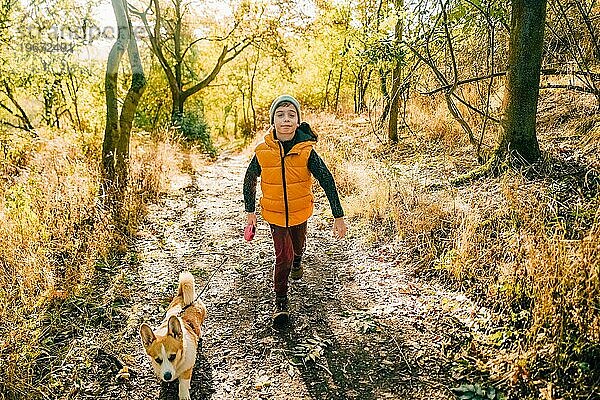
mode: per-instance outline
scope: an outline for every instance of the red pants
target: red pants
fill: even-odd
[[[302,255],[304,251],[306,238],[307,226],[307,221],[302,224],[286,228],[270,224],[274,244],[275,254],[274,283],[274,288],[277,296],[287,296],[288,282],[289,276],[295,256],[298,257]]]

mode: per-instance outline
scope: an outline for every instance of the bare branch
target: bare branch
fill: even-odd
[[[491,22],[491,19],[489,13],[487,12],[479,5],[470,0],[464,0],[468,3],[481,12],[488,22]],[[499,21],[506,31],[510,33],[510,27],[506,21],[500,17]],[[489,3],[488,6],[489,8]]]
[[[468,108],[477,113],[491,120],[496,123],[502,122],[498,119],[480,110],[463,99],[454,93],[452,93],[452,96],[457,99],[457,100]]]
[[[166,74],[169,85],[172,89],[177,87],[177,83],[174,72],[172,70],[165,56],[164,57],[162,42],[160,38],[160,7],[157,0],[152,0],[145,12],[140,12],[131,7],[129,9],[132,13],[141,19],[149,39],[153,51]],[[156,15],[155,21],[154,32],[150,27],[147,18],[148,13],[151,9],[153,2],[155,5],[155,10],[154,14]]]
[[[13,124],[6,120],[0,120],[0,124],[1,123],[4,125],[12,127],[18,129],[28,131],[28,129],[23,126],[19,125],[17,125]]]
[[[186,90],[182,93],[182,97],[188,97],[192,95],[207,86],[211,82],[212,82],[220,71],[222,67],[226,62],[225,60],[227,55],[229,51],[227,45],[225,45],[212,71],[201,81],[197,84]]]
[[[545,68],[540,71],[541,75],[551,75],[568,76],[566,75],[583,76],[588,77],[595,81],[600,80],[600,74],[587,71],[562,71],[558,69],[554,68]],[[456,82],[458,86],[462,85],[492,78],[506,75],[506,71],[500,71],[495,73],[483,76],[475,77]],[[442,91],[447,90],[453,86],[449,84],[437,88],[427,92],[419,92],[420,94],[425,95],[432,95]],[[589,93],[593,93],[591,90]]]
[[[13,95],[12,90],[7,81],[3,79],[4,92],[11,102],[16,108],[19,111],[17,112],[10,110],[6,106],[2,104],[3,108],[7,109],[10,113],[21,121],[23,125],[23,129],[33,133],[36,137],[35,129],[25,111],[18,102]]]
[[[567,29],[570,34],[572,39],[570,44],[576,49],[576,55],[569,47],[569,51],[570,51],[574,59],[577,63],[580,70],[584,70],[590,72],[589,65],[585,61],[583,50],[580,45],[578,40],[574,39],[579,36],[575,33],[575,29],[570,22],[563,5],[560,0],[555,0],[549,4],[554,5],[559,8],[554,10],[560,14],[562,14],[564,24],[566,25]],[[597,89],[594,81],[585,80],[586,86],[590,86],[593,90],[597,91]],[[545,25],[550,26],[550,24],[548,23]]]
[[[491,74],[483,76],[475,77],[459,81],[458,80],[455,84],[458,86],[462,85],[492,78],[506,75],[506,71],[501,71],[503,72],[498,72]],[[420,92],[420,94],[425,95],[432,95],[442,91],[449,90],[454,84],[448,84],[427,92]]]
[[[253,42],[250,38],[246,38],[241,42],[236,44],[231,48],[224,46],[222,51],[212,71],[201,81],[195,85],[189,88],[182,93],[182,96],[186,98],[192,95],[205,87],[214,80],[220,71],[224,64],[228,63],[236,57]]]
[[[252,40],[248,38],[245,39],[245,40],[235,45],[230,51],[230,53],[233,49],[233,51],[232,55],[225,59],[223,63],[226,63],[232,60],[236,57],[246,48],[250,45],[252,44]]]
[[[580,92],[585,93],[593,94],[597,96],[600,95],[600,91],[592,88],[579,86],[575,85],[564,85],[548,84],[546,85],[540,86],[540,89],[564,89],[576,91]]]
[[[183,50],[182,59],[183,59],[188,51],[197,43],[204,40],[218,42],[228,40],[230,36],[231,36],[238,26],[240,21],[236,21],[233,27],[225,36],[203,37],[197,39],[193,41],[189,44],[188,45],[184,51]]]
[[[451,58],[454,80],[453,86],[450,90],[452,93],[456,87],[456,83],[458,79],[458,69],[454,52],[454,49],[451,36],[448,27],[447,14],[445,5],[443,1],[444,0],[440,0],[440,3],[442,11],[444,25],[444,30],[448,45],[450,57]]]
[[[3,103],[1,101],[0,103],[0,107],[4,109],[12,115],[14,115],[14,113],[12,109],[11,109]]]
[[[444,2],[440,0],[440,2],[442,13],[444,30],[449,49],[450,57],[451,57],[454,79],[448,90],[444,93],[448,109],[455,119],[461,126],[467,135],[471,144],[477,147],[477,143],[472,130],[460,111],[451,98],[457,96],[453,94],[457,87],[458,75],[458,69],[453,49],[452,40],[448,27],[448,23],[446,9]],[[436,76],[443,77],[442,83],[447,83],[447,80],[438,68],[435,66]],[[433,62],[431,64],[433,67]]]

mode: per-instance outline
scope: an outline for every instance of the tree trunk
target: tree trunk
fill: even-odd
[[[121,226],[121,212],[128,180],[129,154],[129,143],[133,117],[146,83],[138,51],[137,45],[126,9],[126,0],[111,0],[118,26],[118,37],[109,54],[105,79],[106,102],[107,106],[105,133],[102,151],[103,199],[112,210],[113,218],[117,224]],[[122,57],[127,49],[132,72],[132,82],[124,100],[120,116],[118,108],[118,70]]]
[[[392,94],[390,102],[389,113],[388,138],[390,142],[394,143],[398,143],[398,122],[399,106],[400,76],[401,70],[398,62],[393,71],[392,80]]]
[[[503,103],[504,114],[501,122],[502,128],[497,146],[492,156],[487,163],[471,171],[452,180],[453,184],[460,185],[489,174],[500,171],[502,159],[508,157],[513,161],[523,160],[528,163],[536,162],[540,156],[540,150],[536,135],[536,117],[540,77],[546,9],[546,0],[512,0],[512,8],[509,53],[509,61]]]
[[[355,76],[354,101],[354,112],[358,114],[363,112],[367,110],[366,99],[366,94],[368,87],[371,75],[371,71],[367,71],[366,67],[361,67],[359,71]]]
[[[343,59],[340,65],[340,69],[336,86],[335,100],[334,107],[334,112],[337,113],[338,111],[339,100],[342,81],[343,77],[344,63],[345,59],[344,61]],[[344,45],[343,48],[346,49],[347,45],[347,40],[345,37],[344,41]]]
[[[238,130],[239,126],[238,119],[238,110],[237,106],[235,106],[234,111],[234,134],[233,132],[234,139],[238,139]]]
[[[54,98],[53,89],[47,80],[44,85],[43,93],[44,105],[44,115],[43,119],[46,126],[52,126],[52,113],[54,105],[53,102]]]
[[[390,108],[390,97],[389,92],[387,88],[387,78],[386,76],[387,72],[382,68],[379,69],[380,85],[380,90],[383,97],[383,108],[382,113],[377,124],[379,127],[383,127],[387,120],[389,114]]]
[[[258,131],[257,130],[257,116],[255,107],[254,102],[254,92],[255,80],[257,72],[258,65],[260,57],[260,47],[257,48],[257,53],[252,74],[250,81],[249,90],[249,98],[250,106],[252,111],[253,123],[252,127],[254,132]]]
[[[392,86],[390,102],[389,115],[388,138],[391,143],[398,143],[398,119],[399,107],[401,72],[401,60],[396,60],[395,67],[392,73]],[[397,16],[397,21],[395,27],[395,41],[396,45],[400,44],[402,40],[402,16],[401,12],[403,9],[404,4],[403,0],[395,0],[395,9]]]
[[[333,69],[330,69],[329,72],[327,81],[325,89],[324,99],[323,100],[322,107],[323,109],[327,109],[329,106],[329,98],[328,100],[329,94],[329,89],[332,76],[333,72]]]
[[[502,121],[502,130],[497,151],[498,155],[506,154],[518,156],[530,163],[536,161],[540,155],[540,150],[536,135],[536,117],[542,56],[546,8],[546,0],[512,0],[511,30],[509,54],[509,64],[503,101],[504,115]]]
[[[67,88],[74,107],[77,125],[79,132],[83,132],[82,123],[79,110],[78,95],[78,85],[75,80],[74,74],[71,70],[70,64],[67,64],[68,71],[69,81],[67,81]]]
[[[185,98],[183,97],[181,92],[177,87],[171,90],[172,103],[171,120],[171,124],[175,125],[179,125],[181,122],[183,117],[184,107]]]
[[[11,126],[15,128],[22,129],[26,131],[31,133],[34,138],[38,136],[33,125],[32,124],[30,119],[23,108],[18,102],[14,96],[11,88],[7,80],[3,78],[2,83],[4,88],[4,92],[11,102],[17,111],[12,110],[10,107],[0,102],[0,107],[4,109],[14,116],[19,119],[20,122],[18,126],[7,121],[0,121],[4,124]]]

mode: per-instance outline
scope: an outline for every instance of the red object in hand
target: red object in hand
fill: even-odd
[[[251,224],[249,224],[245,227],[244,232],[244,237],[246,241],[250,241],[254,238],[255,234],[255,225]]]

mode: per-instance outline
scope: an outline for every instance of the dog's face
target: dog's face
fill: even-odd
[[[182,327],[178,318],[172,315],[168,321],[168,330],[166,336],[156,336],[148,324],[143,324],[140,328],[140,334],[144,347],[158,378],[166,382],[172,381],[178,378],[181,371],[178,367],[184,359],[184,344]]]

